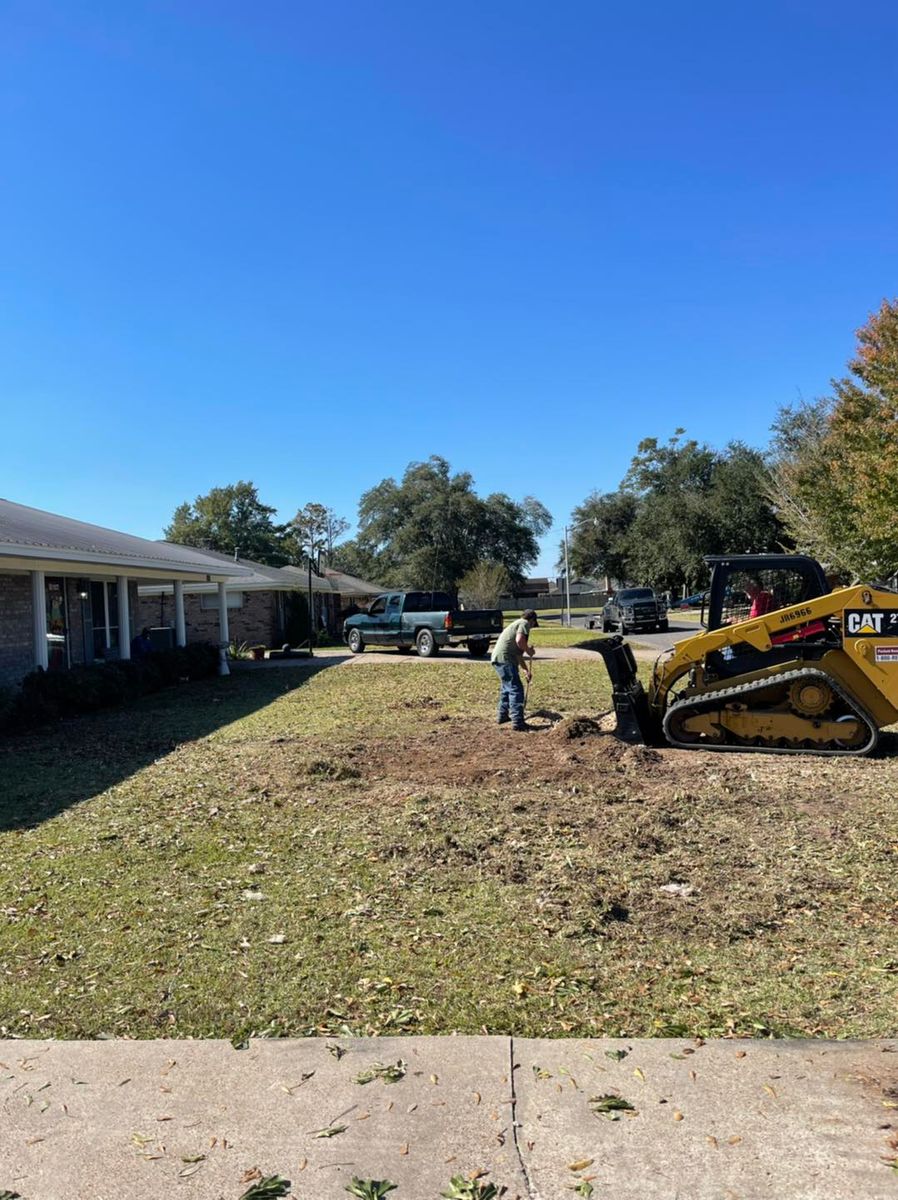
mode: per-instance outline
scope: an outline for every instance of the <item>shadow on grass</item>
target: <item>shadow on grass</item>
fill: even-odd
[[[0,832],[31,828],[122,781],[184,744],[206,736],[303,686],[320,671],[339,664],[343,658],[320,658],[294,668],[236,672],[229,677],[196,682],[154,693],[128,706],[64,721],[13,737],[0,737]]]

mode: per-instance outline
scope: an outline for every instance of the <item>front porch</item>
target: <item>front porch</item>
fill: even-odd
[[[60,671],[75,665],[128,659],[147,650],[135,636],[140,633],[138,584],[164,581],[172,588],[175,646],[187,645],[183,587],[199,580],[219,591],[217,641],[221,648],[220,673],[227,675],[228,611],[221,563],[192,548],[150,541],[0,500],[0,686],[15,687],[31,670]],[[240,567],[229,566],[227,579],[241,573]]]

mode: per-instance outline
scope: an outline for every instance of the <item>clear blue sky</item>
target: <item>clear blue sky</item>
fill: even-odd
[[[893,0],[715,3],[494,0],[344,2],[288,0],[5,0],[0,15],[0,391],[3,444],[0,496],[156,538],[177,504],[218,484],[251,478],[284,518],[313,499],[352,519],[362,490],[435,452],[474,474],[479,490],[537,495],[557,518],[538,568],[550,569],[563,522],[590,490],[615,488],[642,436],[668,437],[677,424],[717,447],[736,437],[762,447],[778,406],[823,392],[851,354],[854,331],[886,295],[898,295],[898,7]]]

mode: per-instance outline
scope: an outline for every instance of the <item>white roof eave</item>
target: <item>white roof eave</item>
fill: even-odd
[[[115,568],[116,574],[123,575],[138,572],[153,572],[156,577],[181,578],[186,580],[225,581],[238,577],[252,575],[253,571],[230,563],[226,572],[222,570],[223,564],[212,559],[180,561],[174,559],[130,557],[98,551],[86,551],[46,546],[38,546],[16,543],[0,542],[0,571],[5,561],[12,560],[34,564],[34,569],[41,569],[37,564],[43,562],[74,569],[97,567]]]

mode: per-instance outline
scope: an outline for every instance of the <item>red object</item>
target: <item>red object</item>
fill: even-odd
[[[453,625],[451,613],[447,613],[444,619],[444,628],[447,630],[451,630]]]
[[[771,644],[783,644],[805,639],[825,631],[827,625],[822,620],[816,620],[805,625],[782,633],[771,636]]]

